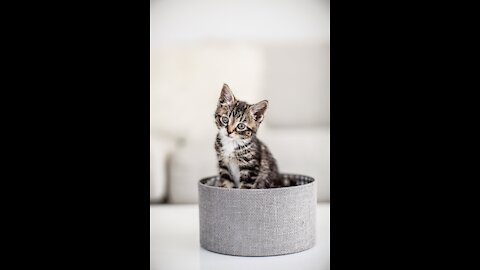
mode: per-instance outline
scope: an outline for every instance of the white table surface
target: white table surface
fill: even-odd
[[[150,268],[165,270],[199,270],[226,270],[247,269],[252,270],[259,269],[264,270],[273,269],[278,270],[285,269],[304,270],[313,269],[317,270],[330,269],[330,203],[319,203],[317,207],[317,218],[316,243],[313,248],[299,253],[286,255],[266,257],[243,257],[224,255],[211,252],[200,247],[199,238],[199,220],[197,204],[187,205],[151,205],[150,210]]]

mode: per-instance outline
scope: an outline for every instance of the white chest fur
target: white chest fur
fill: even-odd
[[[228,166],[230,174],[231,174],[235,183],[236,187],[240,187],[240,172],[237,160],[234,153],[235,149],[239,144],[236,140],[233,139],[226,136],[221,136],[220,135],[221,139],[223,154],[223,159],[224,163]]]
[[[232,139],[222,135],[221,140],[223,153],[224,157],[233,158],[234,156],[234,151],[235,149],[238,145],[235,140]]]

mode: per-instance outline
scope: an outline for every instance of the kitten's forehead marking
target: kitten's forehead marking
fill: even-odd
[[[234,100],[236,101],[232,104],[225,105],[218,108],[217,112],[221,112],[229,118],[228,124],[225,127],[225,129],[232,133],[236,130],[236,126],[240,123],[244,123],[252,132],[256,132],[258,126],[257,122],[253,118],[250,112],[252,106],[245,102],[238,100]]]

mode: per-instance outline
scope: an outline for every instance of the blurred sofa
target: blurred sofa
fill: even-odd
[[[150,194],[152,203],[197,203],[197,182],[202,178],[217,174],[215,150],[213,146],[216,132],[213,116],[220,90],[223,83],[229,84],[237,98],[251,103],[266,99],[270,101],[265,120],[258,133],[259,138],[266,143],[277,160],[281,172],[304,174],[314,177],[318,183],[318,201],[330,201],[330,147],[329,106],[330,95],[329,78],[329,45],[323,42],[311,43],[281,43],[256,45],[236,44],[220,44],[216,42],[181,46],[158,48],[151,51],[151,177]]]

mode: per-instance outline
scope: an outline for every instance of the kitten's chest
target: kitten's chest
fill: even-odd
[[[240,182],[240,172],[239,165],[236,154],[236,147],[239,145],[232,140],[227,139],[223,139],[222,142],[222,157],[223,161],[228,167],[230,173],[233,178],[232,180],[234,181],[237,187],[239,186]]]
[[[222,153],[225,160],[225,158],[228,159],[235,158],[235,152],[236,144],[234,141],[230,140],[222,140]]]
[[[222,156],[225,158],[238,158],[240,154],[241,156],[243,152],[238,150],[248,142],[242,140],[238,141],[228,137],[229,136],[220,135],[221,151]]]

